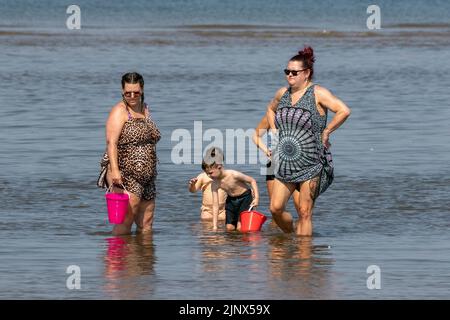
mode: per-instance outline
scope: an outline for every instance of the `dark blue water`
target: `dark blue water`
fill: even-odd
[[[3,0],[0,3],[2,10],[2,19],[1,24],[5,26],[41,28],[56,27],[65,27],[66,16],[66,9],[71,4],[77,5],[81,8],[83,24],[87,27],[100,28],[114,28],[127,29],[131,27],[162,27],[196,24],[208,24],[271,25],[303,27],[317,29],[351,29],[358,30],[366,27],[368,5],[379,5],[382,16],[382,24],[386,26],[410,24],[418,25],[423,24],[449,24],[450,3],[444,0],[425,1],[421,0],[403,1],[385,0],[375,1],[343,0],[338,2],[329,0],[321,1],[305,0],[301,1],[291,0],[260,1],[254,0],[241,1],[237,0],[224,1],[214,0],[209,1],[193,0],[189,1],[181,0],[170,1],[150,0],[132,0],[127,2],[102,0],[96,1],[80,0],[70,4],[56,0],[45,0],[37,2],[30,0],[13,1]]]
[[[0,298],[159,299],[247,299],[336,299],[448,298],[449,280],[450,135],[449,124],[450,50],[449,2],[442,1],[379,1],[383,29],[371,31],[366,27],[368,1],[321,2],[305,1],[256,2],[182,1],[166,3],[161,1],[99,2],[78,1],[82,14],[82,30],[69,30],[65,28],[66,5],[55,1],[0,2],[0,202],[0,289]],[[282,71],[287,60],[305,43],[313,46],[317,56],[314,81],[330,89],[353,109],[350,119],[330,137],[337,175],[331,188],[319,198],[314,214],[314,235],[311,240],[283,234],[268,221],[261,233],[247,235],[210,232],[210,225],[199,223],[200,195],[188,194],[186,182],[202,170],[198,164],[175,165],[170,155],[177,142],[170,139],[175,129],[187,129],[194,137],[194,121],[202,121],[203,130],[216,129],[225,136],[226,130],[254,128],[277,89],[285,84]],[[111,238],[102,190],[95,188],[101,156],[105,148],[104,127],[109,110],[120,98],[120,76],[131,69],[142,73],[146,81],[146,96],[163,136],[157,148],[160,159],[156,216],[153,235]],[[268,214],[268,198],[259,164],[228,164],[256,178],[261,190],[261,211]],[[66,268],[72,264],[81,268],[81,290],[68,290]],[[381,290],[368,290],[366,269],[373,264],[381,269]],[[211,142],[205,138],[203,148]]]

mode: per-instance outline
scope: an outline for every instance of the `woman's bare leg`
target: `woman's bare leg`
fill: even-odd
[[[302,236],[312,236],[312,232],[313,228],[312,223],[312,216],[314,204],[314,201],[312,197],[311,187],[312,179],[304,182],[300,184],[299,201],[299,207],[296,206],[299,217],[299,222],[296,229],[296,234]]]
[[[269,198],[270,200],[272,195],[272,191],[273,185],[275,180],[267,180],[266,183],[267,190],[268,192]]]
[[[285,209],[288,201],[295,188],[295,184],[285,183],[275,179],[273,184],[272,191],[272,195],[270,203],[270,210],[273,217],[278,226],[286,233],[293,232],[293,219],[291,215]]]
[[[137,226],[137,228],[136,232],[139,233],[144,233],[152,231],[152,227],[154,218],[155,204],[155,199],[151,199],[153,200],[143,200],[141,201],[138,214],[135,217],[135,222]]]

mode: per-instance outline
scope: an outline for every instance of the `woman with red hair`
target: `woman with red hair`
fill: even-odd
[[[315,201],[319,195],[325,191],[333,181],[333,166],[331,157],[329,139],[330,134],[343,124],[350,114],[350,110],[344,103],[325,88],[313,83],[314,65],[315,59],[312,47],[306,47],[290,59],[285,70],[288,86],[278,90],[273,99],[269,104],[266,115],[271,129],[275,129],[277,137],[272,156],[272,161],[276,178],[273,184],[270,206],[270,210],[275,221],[284,232],[294,232],[293,217],[285,210],[286,204],[294,191],[299,190],[296,208],[299,218],[295,231],[297,235],[306,236],[312,236],[312,214]],[[333,119],[327,124],[327,115],[328,109],[335,113]]]

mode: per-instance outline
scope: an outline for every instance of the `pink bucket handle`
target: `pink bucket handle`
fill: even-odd
[[[122,184],[120,184],[123,188],[126,194],[127,194],[129,199],[131,198],[130,194],[129,193],[126,189],[124,185]],[[111,184],[108,188],[105,193],[106,194],[112,190],[112,188],[114,185],[115,184]]]
[[[253,206],[250,206],[248,210],[248,211],[252,211]]]

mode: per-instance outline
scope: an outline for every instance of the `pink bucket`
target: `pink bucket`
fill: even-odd
[[[122,224],[124,221],[128,210],[129,200],[130,199],[129,194],[125,193],[106,193],[105,195],[107,206],[109,221],[112,224]]]
[[[110,238],[106,239],[108,246],[107,253],[105,257],[106,267],[106,273],[107,277],[113,278],[118,270],[119,271],[126,270],[126,258],[128,254],[128,249],[126,240],[119,237]]]

